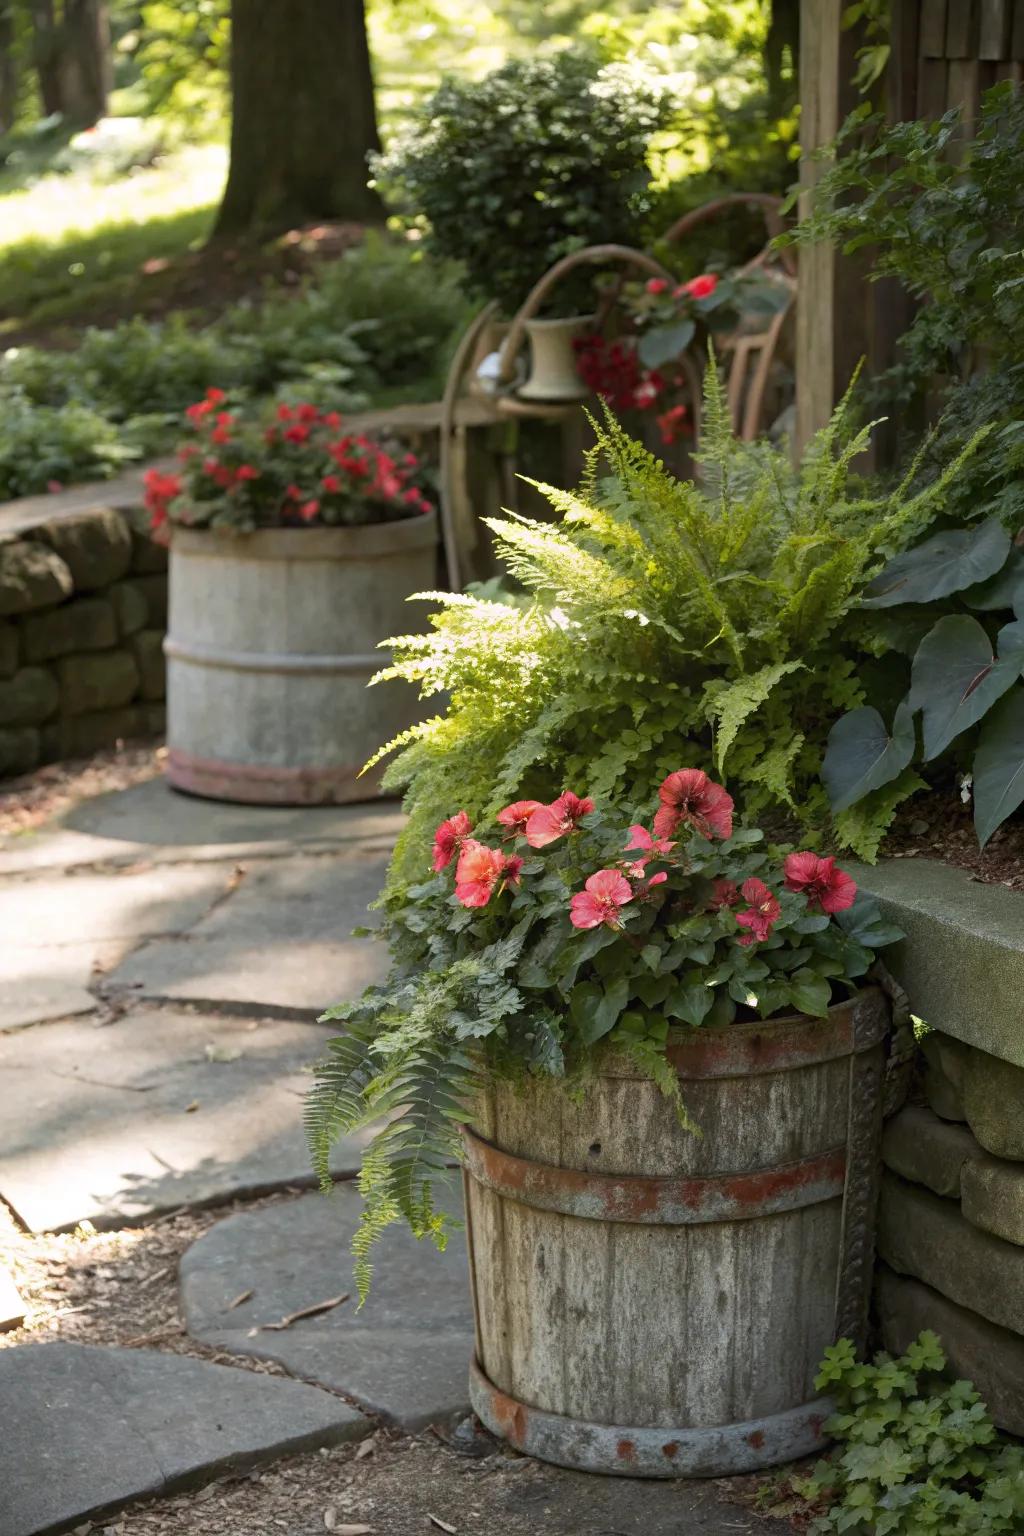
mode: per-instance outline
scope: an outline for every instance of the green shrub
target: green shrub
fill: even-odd
[[[491,815],[516,794],[545,800],[573,783],[614,804],[644,803],[680,760],[712,761],[752,816],[779,813],[810,832],[822,831],[828,807],[819,778],[825,739],[836,714],[863,702],[862,651],[845,626],[870,578],[931,521],[959,464],[926,490],[910,497],[903,487],[872,500],[851,474],[850,465],[868,440],[868,429],[854,430],[847,401],[812,445],[798,474],[784,455],[763,444],[747,450],[734,443],[718,382],[709,371],[702,482],[680,482],[609,419],[602,428],[580,496],[545,489],[563,519],[557,526],[521,519],[491,522],[503,560],[534,600],[522,609],[465,595],[429,594],[441,606],[431,617],[432,633],[392,639],[394,663],[379,675],[418,684],[425,697],[447,696],[447,709],[381,751],[398,753],[384,775],[388,788],[406,787],[411,822],[398,847],[393,878],[418,874],[419,851],[440,807],[461,805],[474,817]],[[839,843],[872,857],[890,807],[920,782],[908,771],[835,826]]]
[[[510,61],[478,83],[448,79],[422,107],[375,167],[380,186],[411,214],[429,219],[431,247],[441,255],[463,262],[473,287],[482,297],[497,299],[508,314],[514,313],[533,285],[553,262],[581,247],[600,242],[643,243],[645,221],[652,206],[647,148],[668,109],[664,92],[635,65],[602,63],[597,52],[567,49],[552,57]],[[555,300],[570,313],[591,300],[587,281],[559,289]]]
[[[969,1382],[941,1379],[947,1363],[937,1336],[925,1331],[900,1359],[880,1353],[873,1364],[858,1363],[852,1343],[844,1339],[828,1350],[815,1386],[837,1399],[838,1411],[825,1426],[840,1442],[840,1451],[817,1466],[810,1480],[795,1483],[808,1497],[832,1499],[832,1507],[810,1527],[823,1535],[855,1532],[869,1536],[1013,1536],[1024,1528],[1024,1449],[999,1436],[978,1393]]]
[[[77,401],[58,407],[36,406],[17,390],[0,391],[3,427],[0,433],[0,499],[6,500],[60,487],[79,478],[107,478],[136,455],[123,441],[115,427],[99,414]]]

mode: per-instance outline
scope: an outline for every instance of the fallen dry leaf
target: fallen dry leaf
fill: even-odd
[[[448,1536],[457,1536],[457,1528],[435,1515],[428,1512],[428,1521],[436,1528],[448,1533]]]
[[[350,1299],[350,1293],[343,1293],[339,1296],[297,1310],[287,1315],[277,1322],[269,1323],[260,1326],[256,1331],[280,1331],[288,1328],[296,1322],[305,1318],[322,1314],[335,1308]]]
[[[354,1455],[356,1460],[363,1459],[374,1453],[376,1447],[374,1439],[371,1437],[361,1441]]]

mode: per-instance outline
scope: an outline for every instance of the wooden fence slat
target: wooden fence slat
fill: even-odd
[[[975,48],[977,13],[973,0],[949,0],[947,11],[946,39],[945,54],[949,59],[963,59],[971,56]]]
[[[921,54],[923,58],[940,58],[945,56],[947,12],[946,0],[922,0],[921,7],[920,38]]]
[[[1010,57],[1014,60],[1024,60],[1024,0],[1013,0],[1010,48]]]
[[[945,59],[923,58],[921,62],[918,89],[918,111],[922,121],[931,122],[941,117],[947,108],[948,64]]]
[[[1011,10],[1008,0],[980,0],[978,42],[978,57],[983,60],[1001,60],[1008,57],[1009,49]]]
[[[960,107],[962,111],[962,127],[958,132],[958,138],[965,138],[972,130],[977,119],[980,101],[979,66],[977,59],[951,59],[949,63],[947,94],[949,107]]]
[[[1016,85],[1020,85],[1024,80],[1024,64],[1021,60],[1009,59],[997,62],[994,67],[994,76],[993,83],[998,83],[1009,79]]]

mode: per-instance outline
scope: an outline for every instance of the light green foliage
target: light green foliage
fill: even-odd
[[[809,1480],[793,1483],[809,1497],[833,1501],[828,1513],[812,1523],[811,1530],[830,1536],[851,1532],[872,1536],[1007,1536],[1024,1530],[1024,1449],[1001,1438],[971,1382],[942,1379],[946,1361],[938,1337],[925,1331],[899,1359],[880,1353],[872,1364],[858,1362],[851,1341],[844,1339],[828,1350],[815,1386],[837,1399],[838,1411],[825,1427],[841,1442],[839,1452],[818,1466]]]
[[[562,520],[554,525],[517,518],[492,522],[502,559],[533,600],[523,609],[471,597],[435,595],[430,633],[390,640],[394,661],[379,677],[406,679],[428,696],[447,695],[447,708],[398,741],[384,780],[389,788],[405,787],[411,821],[399,844],[392,879],[420,871],[428,833],[439,815],[464,807],[473,815],[492,813],[518,794],[542,799],[578,785],[617,804],[646,800],[666,773],[684,764],[715,761],[752,816],[784,812],[808,834],[821,834],[828,812],[819,777],[825,737],[836,714],[863,702],[858,646],[847,620],[882,561],[920,533],[941,503],[954,466],[925,492],[870,498],[849,470],[865,439],[845,401],[794,474],[785,456],[761,444],[749,451],[734,442],[718,382],[709,372],[701,482],[680,482],[608,418],[597,427],[598,441],[580,495],[545,491]],[[851,824],[849,843],[869,855],[878,840],[869,826],[860,837]]]

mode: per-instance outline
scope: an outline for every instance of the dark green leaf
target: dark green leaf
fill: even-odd
[[[903,930],[885,921],[875,898],[863,890],[858,890],[853,906],[836,914],[836,922],[849,938],[872,950],[900,940],[905,936]]]
[[[625,978],[620,977],[607,983],[595,1006],[586,1012],[584,1017],[576,1021],[584,1044],[592,1044],[609,1033],[618,1021],[625,1007],[629,992],[629,984]]]
[[[863,602],[864,607],[887,607],[910,602],[929,602],[986,580],[1002,567],[1010,550],[1010,535],[997,519],[992,519],[977,528],[942,531],[906,553],[898,556],[868,586]]]
[[[815,1016],[822,1017],[827,1013],[831,995],[831,987],[826,979],[808,970],[801,970],[794,975],[791,985],[791,993],[794,1005],[802,1012]]]
[[[941,619],[923,642],[913,663],[910,705],[922,711],[925,760],[933,759],[961,732],[984,716],[993,703],[1013,684],[1024,666],[1024,620],[1004,626],[997,638],[997,654],[980,622],[964,614]]]
[[[962,599],[969,607],[978,611],[995,611],[1012,608],[1019,617],[1024,617],[1021,607],[1024,602],[1024,550],[1013,548],[1004,566],[993,577],[962,592]]]
[[[657,368],[670,361],[676,360],[689,344],[695,333],[695,323],[689,318],[654,328],[644,333],[640,338],[637,349],[640,360],[646,368]]]
[[[984,847],[996,829],[1024,800],[1024,689],[1014,688],[993,709],[983,725],[973,767],[974,779],[975,825],[980,845]]]
[[[912,760],[916,743],[913,712],[906,700],[897,707],[891,735],[887,730],[881,715],[872,707],[861,707],[841,717],[831,729],[822,766],[822,774],[833,813],[838,813],[860,800],[863,796],[896,778]]]
[[[714,1001],[714,993],[708,986],[696,983],[687,984],[679,983],[669,994],[665,1001],[663,1012],[670,1018],[678,1018],[694,1026],[702,1024]]]

